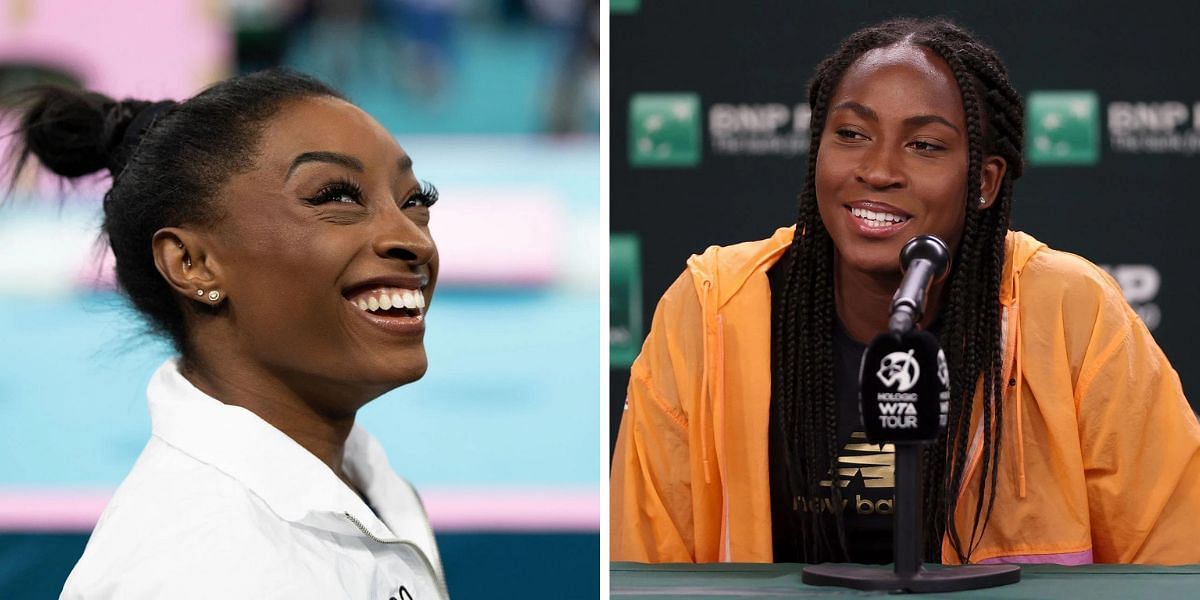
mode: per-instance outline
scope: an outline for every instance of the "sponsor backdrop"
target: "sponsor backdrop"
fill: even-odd
[[[1146,2],[1110,9],[1060,2],[959,3],[955,2],[858,3],[786,0],[706,3],[702,11],[686,0],[644,0],[611,4],[611,221],[615,256],[618,243],[624,268],[613,270],[613,308],[626,307],[630,314],[613,316],[612,435],[614,441],[628,381],[629,345],[641,346],[629,324],[650,323],[656,301],[682,270],[687,257],[711,245],[765,238],[777,227],[792,224],[806,168],[809,118],[805,89],[817,62],[854,29],[892,17],[945,15],[972,30],[1000,53],[1027,105],[1027,174],[1017,183],[1013,225],[1056,248],[1083,255],[1112,273],[1179,373],[1194,407],[1200,406],[1200,354],[1193,347],[1200,325],[1195,307],[1200,304],[1194,261],[1200,247],[1190,216],[1197,198],[1193,175],[1200,169],[1200,84],[1193,63],[1200,50],[1194,24],[1200,23],[1200,4]],[[629,303],[639,276],[642,304]]]

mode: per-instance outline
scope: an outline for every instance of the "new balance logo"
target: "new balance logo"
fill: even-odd
[[[855,432],[842,450],[838,459],[838,471],[840,478],[840,487],[846,487],[856,478],[861,477],[865,488],[894,488],[895,449],[893,444],[875,445],[867,442],[865,433]],[[832,487],[831,478],[820,482],[821,487]]]

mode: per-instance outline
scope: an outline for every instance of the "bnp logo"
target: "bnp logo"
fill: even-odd
[[[629,155],[631,164],[638,167],[646,166],[689,167],[699,163],[701,150],[700,104],[698,95],[690,93],[672,94],[634,94],[630,103]]]
[[[1097,95],[1090,91],[1042,91],[1031,93],[1027,105],[1027,160],[1034,165],[1090,165],[1099,161],[1100,134],[1099,104]]]
[[[640,0],[610,0],[610,13],[615,14],[630,14],[638,11],[640,3]]]

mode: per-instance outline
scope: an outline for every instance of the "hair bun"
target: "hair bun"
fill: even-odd
[[[71,178],[83,176],[107,168],[114,176],[121,171],[149,122],[160,112],[163,105],[174,106],[173,102],[152,103],[147,101],[129,99],[116,101],[100,93],[56,87],[44,87],[31,90],[29,106],[21,120],[20,128],[25,144],[23,155],[33,154],[46,168],[59,175]],[[148,118],[142,117],[149,109],[153,114]]]

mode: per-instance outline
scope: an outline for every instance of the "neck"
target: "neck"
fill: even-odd
[[[893,296],[902,280],[902,275],[899,271],[885,274],[869,273],[853,269],[835,255],[835,304],[837,316],[848,335],[859,343],[868,344],[879,334],[888,330],[889,310]],[[942,287],[940,283],[931,287],[926,303],[926,309],[919,324],[923,328],[934,322],[940,309]]]
[[[297,385],[296,378],[285,377],[249,360],[234,359],[230,353],[207,353],[202,350],[203,344],[197,344],[197,359],[182,369],[183,376],[200,390],[224,403],[245,408],[288,436],[324,463],[346,484],[357,491],[345,473],[343,466],[345,443],[354,423],[355,412],[329,410],[334,404],[320,400],[333,395],[312,392],[321,389],[319,385]]]

